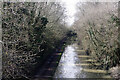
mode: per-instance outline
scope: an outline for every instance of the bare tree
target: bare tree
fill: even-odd
[[[109,3],[100,2],[102,3],[96,2],[88,2],[84,3],[78,3],[78,8],[77,19],[75,23],[74,24],[76,30],[78,34],[78,37],[81,42],[81,44],[85,50],[90,49],[91,51],[91,55],[100,61],[101,59],[101,64],[107,65],[104,67],[107,68],[109,64],[109,66],[113,66],[119,63],[119,57],[116,50],[118,47],[117,45],[116,47],[118,40],[118,25],[116,25],[117,23],[113,20],[116,20],[117,14],[117,3]],[[112,56],[112,60],[111,58]]]

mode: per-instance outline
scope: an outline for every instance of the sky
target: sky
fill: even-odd
[[[64,2],[66,10],[67,18],[66,20],[68,21],[66,21],[69,26],[70,26],[74,23],[74,19],[75,17],[74,16],[76,12],[76,5],[78,1],[79,0],[62,0],[62,2]]]
[[[66,11],[67,17],[66,21],[69,26],[70,26],[74,23],[75,17],[75,13],[77,12],[76,7],[77,2],[118,2],[120,0],[62,0],[60,1],[64,2],[65,6],[67,13]]]

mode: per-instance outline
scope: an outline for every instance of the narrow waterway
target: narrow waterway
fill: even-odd
[[[54,77],[55,78],[110,78],[110,77],[107,72],[106,70],[102,70],[98,69],[90,68],[91,64],[91,62],[96,62],[96,66],[97,66],[101,65],[95,61],[97,60],[92,59],[91,56],[86,55],[84,50],[80,50],[76,44],[72,44],[74,45],[69,45],[66,47],[64,52],[62,56],[56,71]]]

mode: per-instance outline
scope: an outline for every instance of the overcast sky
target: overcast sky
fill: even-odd
[[[76,5],[78,1],[79,0],[62,0],[62,2],[64,2],[66,9],[67,12],[66,13],[68,17],[67,16],[67,21],[68,25],[72,25],[74,22],[74,16],[76,12]]]

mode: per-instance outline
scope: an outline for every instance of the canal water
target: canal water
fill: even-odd
[[[54,78],[111,78],[108,74],[106,70],[103,70],[92,68],[89,67],[92,66],[91,62],[94,62],[96,65],[97,66],[101,65],[95,61],[97,60],[92,59],[91,56],[86,55],[84,50],[81,50],[79,49],[77,44],[71,44],[73,45],[68,45],[65,49],[65,50],[62,56],[56,71],[54,75]]]

